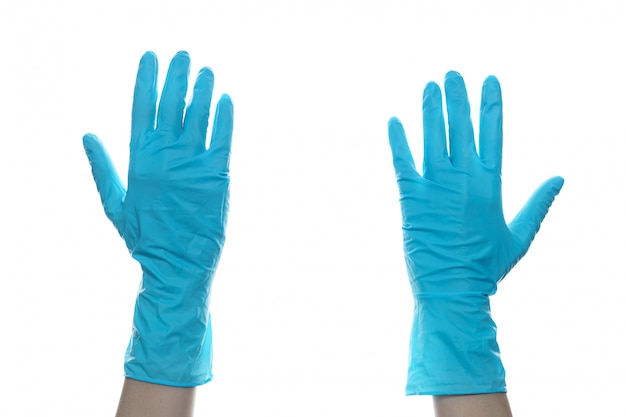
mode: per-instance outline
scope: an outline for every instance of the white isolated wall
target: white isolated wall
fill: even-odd
[[[1,416],[113,416],[122,384],[122,365],[140,272],[101,207],[80,139],[86,131],[99,134],[124,177],[126,172],[132,94],[137,63],[147,49],[159,55],[161,84],[170,58],[184,48],[192,57],[192,77],[205,64],[215,70],[215,97],[229,92],[235,105],[231,209],[226,245],[212,292],[215,380],[198,390],[197,416],[400,416],[433,415],[430,397],[404,397],[412,300],[403,260],[398,195],[386,133],[387,118],[397,115],[404,123],[417,161],[421,160],[421,93],[430,79],[442,83],[448,69],[463,74],[476,116],[483,78],[494,73],[501,81],[504,100],[504,202],[507,219],[511,219],[537,185],[552,175],[563,175],[565,183],[528,254],[503,282],[492,302],[514,415],[623,416],[625,315],[622,301],[624,292],[624,122],[626,118],[624,46],[626,10],[620,1],[261,1],[3,1],[0,5],[0,192],[0,233]]]

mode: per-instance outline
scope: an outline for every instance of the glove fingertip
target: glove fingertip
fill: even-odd
[[[539,198],[543,197],[542,201],[544,208],[544,216],[546,215],[548,210],[554,201],[555,198],[560,192],[564,183],[564,179],[560,176],[556,176],[546,181],[539,189]]]
[[[222,94],[218,103],[219,111],[221,114],[222,119],[226,113],[230,117],[228,118],[233,119],[234,115],[234,108],[231,97],[227,94],[225,93],[223,94]]]
[[[555,195],[559,193],[562,188],[564,184],[564,178],[560,176],[556,176],[550,179],[552,185],[555,192]]]
[[[95,142],[99,142],[99,141],[98,137],[94,134],[90,133],[87,133],[83,136],[82,140],[85,151],[89,153],[90,152],[92,151],[92,147],[94,143]]]
[[[388,126],[390,127],[397,124],[401,124],[401,121],[396,117],[394,116],[390,118],[388,122]]]
[[[147,60],[156,61],[157,58],[156,53],[150,50],[148,50],[142,55],[141,60]]]
[[[394,116],[389,119],[388,124],[388,135],[392,148],[394,148],[398,140],[405,137],[404,128],[399,118]]]
[[[83,146],[92,168],[99,169],[103,168],[111,164],[110,159],[107,152],[104,147],[103,143],[101,141],[95,134],[88,133],[83,136]]]

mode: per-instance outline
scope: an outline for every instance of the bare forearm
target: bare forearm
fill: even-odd
[[[193,416],[194,403],[195,397],[195,387],[183,388],[154,384],[126,378],[124,384],[117,412],[115,417],[189,417]]]
[[[433,396],[435,414],[436,417],[512,417],[511,411],[506,393],[492,393],[488,394],[462,395]]]

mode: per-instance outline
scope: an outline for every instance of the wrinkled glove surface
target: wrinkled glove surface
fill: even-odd
[[[389,123],[389,137],[400,196],[405,258],[415,302],[414,318],[411,336],[407,394],[443,395],[506,392],[504,371],[496,338],[496,327],[490,314],[489,296],[495,294],[497,285],[525,254],[551,204],[563,185],[563,178],[555,177],[542,184],[511,223],[507,225],[503,216],[501,184],[502,146],[502,103],[500,85],[495,77],[489,76],[483,85],[480,115],[479,153],[476,149],[468,99],[464,81],[458,73],[451,72],[446,75],[445,86],[449,131],[449,152],[442,107],[441,91],[435,83],[428,83],[423,98],[424,153],[423,174],[417,172],[402,125],[398,119],[392,118]]]
[[[210,69],[204,67],[198,74],[191,103],[184,112],[190,61],[187,52],[179,52],[171,61],[157,112],[157,58],[149,51],[140,60],[134,95],[127,191],[123,185],[104,147],[95,135],[85,134],[83,141],[105,212],[124,240],[133,258],[141,264],[143,275],[135,306],[132,334],[125,357],[125,372],[127,377],[148,382],[181,387],[200,385],[211,380],[212,348],[211,325],[209,310],[210,288],[224,244],[229,198],[229,162],[233,122],[233,108],[229,97],[224,94],[217,106],[210,146],[206,150],[206,138],[214,77]]]

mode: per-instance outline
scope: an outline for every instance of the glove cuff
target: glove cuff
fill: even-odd
[[[161,287],[154,282],[169,282],[144,271],[142,285],[136,300],[132,333],[125,355],[124,368],[126,377],[138,380],[157,384],[181,387],[191,387],[204,384],[212,380],[212,336],[210,314],[208,309],[209,287],[210,276],[205,280],[180,280],[191,285],[187,288]]]
[[[462,294],[428,294],[416,295],[413,325],[411,335],[408,379],[406,390],[406,395],[453,395],[506,392],[505,375],[496,338],[496,326],[491,317],[488,295],[476,293],[464,293]]]

